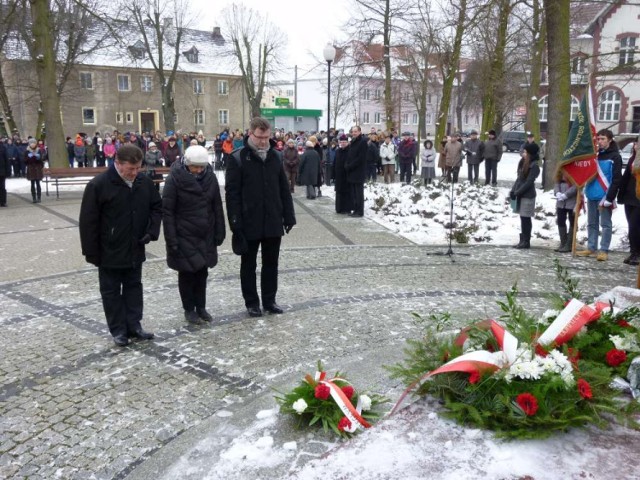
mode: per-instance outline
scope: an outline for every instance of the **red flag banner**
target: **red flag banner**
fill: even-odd
[[[592,102],[590,92],[590,87],[583,97],[578,114],[572,124],[567,143],[559,167],[572,183],[579,187],[582,187],[597,174],[597,151],[595,126],[593,122]]]

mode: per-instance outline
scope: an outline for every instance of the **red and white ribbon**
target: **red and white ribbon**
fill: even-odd
[[[354,407],[350,400],[345,394],[340,387],[333,383],[337,380],[345,382],[347,381],[338,377],[328,380],[326,378],[326,372],[322,371],[323,372],[316,372],[315,379],[318,383],[326,385],[330,390],[330,394],[332,398],[348,420],[350,421],[350,426],[343,429],[350,433],[355,432],[357,428],[367,429],[372,426],[361,416],[362,406],[360,396],[358,398],[358,402],[356,407]]]

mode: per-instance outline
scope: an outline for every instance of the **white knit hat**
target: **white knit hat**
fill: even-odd
[[[314,147],[314,143],[310,141],[306,141],[305,146],[308,147],[312,148]]]
[[[148,147],[149,148],[156,147],[156,144],[153,142],[149,142]]]
[[[185,152],[184,158],[187,165],[202,166],[206,166],[209,162],[208,154],[207,150],[203,147],[199,145],[193,145],[188,148]]]

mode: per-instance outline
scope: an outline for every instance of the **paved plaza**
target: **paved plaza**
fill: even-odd
[[[210,271],[207,308],[215,318],[211,325],[192,326],[185,323],[178,293],[177,274],[165,265],[163,240],[150,244],[143,272],[145,311],[143,327],[155,333],[157,339],[116,348],[106,328],[98,287],[97,269],[85,263],[79,248],[78,215],[82,191],[67,191],[32,205],[28,194],[9,193],[9,208],[0,210],[0,328],[0,478],[33,479],[154,479],[185,455],[195,455],[191,447],[214,432],[221,445],[254,423],[258,411],[275,408],[272,388],[290,389],[321,358],[329,371],[344,370],[369,389],[396,399],[404,387],[390,378],[383,366],[402,360],[405,341],[421,334],[411,312],[451,311],[455,325],[500,314],[496,301],[517,281],[522,305],[538,314],[549,308],[547,295],[557,290],[552,259],[561,258],[568,267],[571,257],[547,249],[515,250],[502,246],[454,246],[453,259],[442,255],[448,248],[417,246],[367,219],[354,219],[334,213],[332,199],[305,200],[302,188],[293,195],[298,225],[282,240],[278,300],[286,314],[248,318],[239,286],[239,258],[231,253],[230,233],[222,246],[219,265]],[[592,259],[574,259],[570,269],[587,296],[596,295],[618,285],[635,286],[636,269],[622,264],[623,253],[612,253],[608,262],[598,264]],[[282,421],[277,439],[298,439],[297,465],[326,452],[321,435],[315,439]],[[259,478],[281,478],[288,472],[277,470]]]

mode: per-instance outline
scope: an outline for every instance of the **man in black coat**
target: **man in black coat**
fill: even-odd
[[[151,178],[139,173],[142,163],[143,153],[135,144],[122,145],[117,153],[116,160],[110,168],[90,181],[85,189],[80,210],[79,227],[82,251],[88,262],[99,268],[99,281],[104,311],[110,332],[117,346],[126,346],[132,337],[144,340],[153,338],[153,334],[144,331],[140,323],[143,312],[143,294],[141,278],[142,264],[146,259],[144,246],[159,237],[162,214],[162,201]]]
[[[363,138],[360,126],[354,126],[351,130],[352,139],[350,144],[345,168],[347,172],[347,180],[351,187],[353,206],[353,212],[348,216],[357,217],[363,217],[364,213],[364,184],[366,176],[367,166],[367,155],[368,147],[366,139]]]
[[[345,167],[348,156],[349,146],[348,137],[343,133],[338,140],[338,148],[336,154],[334,165],[335,191],[335,208],[337,213],[342,214],[349,214],[353,208],[353,203],[351,197],[351,187],[347,180],[347,173]]]
[[[275,142],[270,142],[271,132],[269,123],[265,118],[257,117],[252,119],[244,146],[233,153],[227,166],[225,188],[228,222],[233,233],[232,244],[234,253],[241,255],[241,283],[242,293],[249,315],[255,318],[262,315],[256,283],[257,252],[260,246],[262,251],[261,287],[262,305],[266,311],[276,314],[284,312],[276,303],[278,275],[278,258],[283,231],[288,233],[296,222],[290,189],[279,153],[275,149]]]

